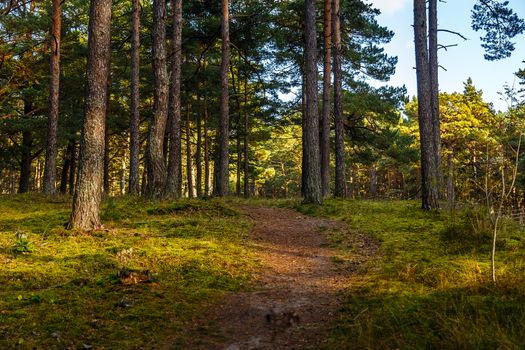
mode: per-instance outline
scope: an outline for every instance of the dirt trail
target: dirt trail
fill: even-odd
[[[253,292],[238,293],[230,295],[224,299],[204,317],[212,329],[220,329],[220,334],[215,336],[205,335],[194,337],[193,344],[187,344],[193,349],[222,349],[233,350],[256,349],[287,349],[322,348],[328,336],[329,330],[339,303],[339,292],[349,285],[351,273],[335,266],[331,259],[336,252],[328,247],[324,232],[345,229],[344,224],[327,220],[307,217],[293,210],[277,208],[257,207],[243,207],[242,211],[253,220],[255,225],[250,235],[250,240],[254,245],[263,267],[255,279],[257,288]],[[207,332],[206,326],[200,324],[197,334]]]

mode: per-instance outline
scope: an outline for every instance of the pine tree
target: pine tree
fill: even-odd
[[[69,222],[68,227],[89,230],[101,227],[99,212],[102,190],[105,124],[107,97],[107,82],[109,70],[110,50],[110,39],[111,10],[112,0],[91,0],[90,11],[90,17],[88,33],[88,53],[86,99],[85,113],[80,150],[78,177],[73,198],[73,207]]]

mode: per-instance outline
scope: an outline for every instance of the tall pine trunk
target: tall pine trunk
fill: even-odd
[[[202,197],[202,120],[201,122],[202,116],[202,110],[201,99],[200,95],[197,95],[197,102],[196,125],[197,138],[196,153],[196,191],[197,197]]]
[[[315,0],[305,0],[305,7],[306,16],[305,21],[305,77],[306,101],[306,112],[303,116],[304,123],[303,124],[304,131],[303,146],[303,156],[305,169],[303,169],[304,175],[304,184],[303,195],[306,203],[322,204],[323,199],[321,181],[319,141],[319,115],[318,111],[317,66],[317,50],[316,17]]]
[[[168,166],[168,175],[166,189],[167,195],[178,199],[181,195],[182,188],[181,183],[182,160],[181,147],[181,104],[180,96],[181,74],[181,63],[182,59],[181,52],[182,28],[182,0],[173,0],[173,30],[172,34],[173,52],[170,93],[170,138],[170,144]]]
[[[186,121],[185,125],[186,137],[186,159],[187,181],[188,197],[193,198],[194,196],[192,160],[191,136],[191,129],[190,120],[191,110],[191,106],[189,103],[186,108]]]
[[[104,143],[107,94],[107,84],[110,56],[111,0],[91,0],[90,15],[88,35],[88,51],[86,101],[84,120],[80,150],[78,175],[73,200],[73,206],[68,227],[89,230],[101,227],[99,212],[102,190]]]
[[[331,38],[332,34],[332,27],[331,0],[324,0],[324,61],[323,84],[323,104],[322,115],[320,121],[320,127],[321,133],[320,137],[321,159],[321,171],[323,196],[327,196],[330,191],[330,110],[331,70],[331,50],[332,42]]]
[[[438,44],[438,31],[437,8],[437,4],[438,0],[429,0],[428,4],[429,22],[429,67],[431,95],[431,104],[432,120],[433,134],[434,152],[436,171],[438,196],[441,196],[442,192],[443,176],[441,165],[441,143],[440,126],[439,103],[439,81]]]
[[[229,0],[222,0],[221,33],[222,42],[221,47],[221,60],[220,75],[221,85],[220,108],[219,139],[216,186],[216,195],[220,197],[227,195],[229,190],[229,102],[229,78],[228,73],[230,62],[230,48],[229,25]]]
[[[422,208],[425,210],[438,209],[438,183],[436,167],[436,159],[434,139],[434,127],[432,118],[431,85],[430,79],[429,58],[427,39],[426,0],[414,0],[414,27],[417,81],[418,99],[418,115],[420,135],[421,159]]]
[[[140,193],[140,133],[139,129],[140,117],[139,105],[140,93],[140,5],[139,0],[132,0],[132,32],[131,77],[131,110],[130,133],[130,159],[129,182],[129,193],[135,195]]]
[[[208,125],[209,116],[208,103],[207,95],[205,95],[204,100],[204,123],[203,128],[204,126],[204,174],[205,172],[204,179],[204,188],[205,186],[204,193],[207,197],[210,193],[210,169],[209,148]]]
[[[248,107],[248,80],[246,76],[244,83],[244,109],[243,113],[244,117],[244,135],[243,146],[244,146],[243,150],[244,154],[243,158],[244,172],[244,177],[243,190],[245,199],[250,197],[249,184],[249,130]]]
[[[335,135],[335,158],[336,162],[335,173],[335,196],[342,198],[346,197],[346,184],[345,165],[346,159],[344,137],[343,101],[342,90],[342,65],[340,15],[340,0],[333,0],[333,5],[332,14],[333,18],[332,22],[333,28],[334,50],[333,54],[334,88],[334,113]]]
[[[153,64],[154,86],[154,114],[151,126],[148,146],[148,150],[150,165],[150,171],[148,178],[147,195],[152,198],[161,198],[165,195],[166,175],[166,170],[164,154],[164,139],[168,115],[168,75],[166,61],[166,28],[165,24],[166,14],[166,4],[165,0],[153,0]]]
[[[47,194],[56,194],[56,188],[57,139],[57,130],[59,110],[60,62],[61,23],[61,0],[52,0],[52,7],[51,51],[50,70],[50,100],[48,126],[43,187],[43,192]]]

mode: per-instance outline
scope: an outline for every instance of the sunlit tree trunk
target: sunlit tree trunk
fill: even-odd
[[[438,44],[438,31],[437,8],[437,4],[438,0],[428,0],[429,26],[429,67],[431,95],[431,104],[432,120],[433,134],[434,154],[436,170],[438,197],[442,191],[443,176],[441,166],[441,143],[440,126],[439,103],[439,81]]]
[[[418,99],[418,115],[420,134],[421,160],[422,205],[423,210],[429,210],[438,208],[438,184],[435,149],[434,125],[432,118],[432,104],[428,46],[427,39],[426,0],[414,0],[414,27],[417,81]]]
[[[324,62],[323,85],[323,104],[322,115],[320,121],[320,127],[321,133],[320,137],[321,159],[321,166],[322,186],[323,196],[327,196],[330,191],[330,110],[331,70],[331,48],[332,42],[331,38],[332,34],[332,25],[331,0],[324,0]]]
[[[166,61],[166,51],[165,47],[166,39],[166,29],[165,25],[166,11],[166,5],[165,0],[153,0],[153,64],[154,86],[154,114],[151,126],[148,148],[150,167],[147,190],[148,196],[152,198],[161,198],[165,195],[166,174],[166,170],[164,154],[164,139],[168,115],[168,75]]]
[[[319,141],[319,124],[318,101],[317,79],[318,75],[317,68],[317,48],[316,17],[315,0],[305,0],[305,7],[306,16],[305,21],[305,76],[306,100],[306,112],[303,116],[304,123],[303,156],[305,169],[302,170],[305,173],[303,194],[305,203],[321,204],[323,200],[321,181]]]
[[[334,44],[333,54],[334,88],[334,113],[335,135],[335,196],[342,198],[346,197],[346,184],[345,165],[346,159],[344,137],[343,103],[342,88],[342,65],[340,15],[340,0],[333,0],[332,19],[333,28],[332,32]]]
[[[50,98],[47,140],[44,175],[43,186],[43,192],[47,194],[56,194],[56,178],[57,146],[57,130],[59,110],[60,62],[61,23],[61,0],[52,0],[52,18],[51,41],[50,80]]]
[[[68,227],[89,230],[101,227],[99,212],[102,190],[105,123],[107,96],[107,84],[110,55],[111,0],[91,0],[89,28],[88,33],[88,47],[86,101],[85,113],[80,150],[78,177],[75,188],[72,211],[69,222]]]
[[[228,194],[229,180],[229,93],[228,89],[229,85],[229,80],[228,73],[230,62],[230,48],[229,25],[229,0],[222,0],[221,33],[222,42],[221,47],[221,64],[220,73],[221,85],[220,108],[219,137],[219,141],[217,165],[216,194],[221,197]]]
[[[210,194],[210,169],[209,148],[208,125],[209,113],[208,106],[208,102],[207,95],[205,95],[204,100],[204,158],[204,186],[205,188],[204,191],[206,197]]]

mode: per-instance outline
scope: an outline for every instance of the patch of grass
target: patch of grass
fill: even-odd
[[[250,225],[233,209],[219,200],[199,201],[153,202],[138,198],[117,198],[105,200],[102,207],[102,217],[106,229],[87,233],[64,230],[71,209],[68,197],[51,198],[37,195],[0,196],[0,286],[0,348],[44,349],[83,348],[85,344],[93,348],[118,349],[160,348],[177,333],[183,335],[186,323],[225,293],[244,289],[257,266],[249,248],[242,242]],[[153,282],[125,285],[117,275],[120,269],[149,270],[153,276]],[[31,254],[15,254],[12,248],[29,246],[17,239],[16,232],[27,238],[32,250]]]
[[[419,203],[407,201],[380,201],[334,200],[330,199],[322,206],[309,206],[296,201],[281,202],[281,205],[291,206],[306,214],[344,220],[349,226],[349,232],[334,234],[332,242],[351,260],[362,248],[351,237],[358,233],[367,235],[380,244],[379,253],[366,264],[364,273],[358,274],[349,289],[330,343],[331,349],[525,349],[525,276],[525,232],[512,221],[505,222],[502,229],[496,258],[499,281],[495,286],[490,282],[489,257],[491,240],[490,222],[480,208],[470,208],[456,215],[454,222],[446,212],[424,212],[419,209]]]

